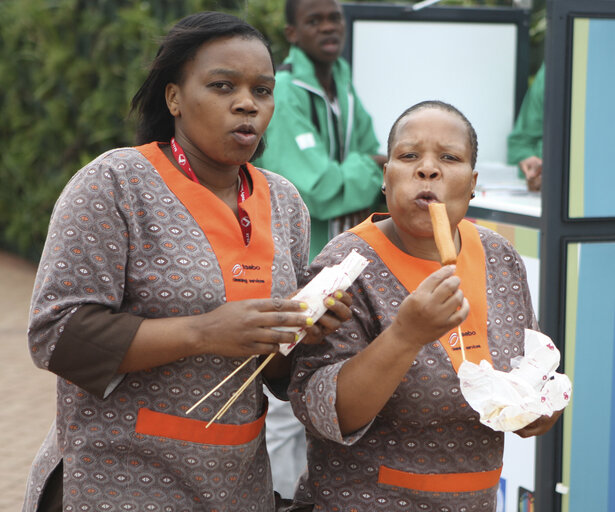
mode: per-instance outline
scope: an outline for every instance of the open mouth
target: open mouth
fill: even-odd
[[[438,202],[438,198],[437,197],[433,192],[429,191],[424,191],[417,194],[416,199],[419,199],[424,200],[428,202]]]
[[[429,191],[422,191],[414,198],[418,206],[423,209],[428,209],[428,206],[430,203],[439,202],[438,198],[433,192]]]
[[[234,129],[233,131],[237,133],[246,134],[256,134],[256,131],[252,125],[248,124],[242,124]]]
[[[320,42],[320,47],[324,50],[328,52],[336,52],[340,45],[340,40],[337,38],[333,37],[329,37],[324,39]]]
[[[244,145],[250,145],[256,142],[258,138],[256,131],[252,125],[247,124],[243,124],[234,129],[232,133],[237,141]]]

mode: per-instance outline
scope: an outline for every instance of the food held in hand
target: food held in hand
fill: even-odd
[[[433,228],[435,242],[440,255],[442,266],[456,263],[457,254],[454,243],[452,238],[450,225],[445,204],[443,203],[430,203],[428,207]]]

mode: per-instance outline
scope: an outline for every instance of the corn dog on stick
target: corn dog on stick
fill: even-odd
[[[442,265],[455,264],[457,255],[453,240],[451,235],[451,231],[445,204],[441,203],[430,203],[428,206],[433,228],[435,242],[441,258]]]
[[[447,265],[456,263],[457,254],[451,233],[450,225],[447,214],[445,204],[441,203],[430,203],[428,206],[432,224],[436,245],[439,252],[442,265]],[[462,359],[466,361],[464,344],[460,324],[457,329],[458,336],[462,353]]]

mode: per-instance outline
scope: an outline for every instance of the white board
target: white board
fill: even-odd
[[[353,80],[359,96],[373,119],[376,133],[381,144],[381,152],[386,155],[386,143],[390,127],[401,112],[417,102],[436,99],[450,103],[463,112],[476,129],[479,143],[478,162],[506,162],[506,139],[513,126],[515,113],[515,95],[517,56],[517,25],[513,23],[414,21],[386,21],[354,20],[353,24],[352,57]]]

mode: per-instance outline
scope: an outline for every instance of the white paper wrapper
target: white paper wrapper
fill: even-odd
[[[318,321],[327,309],[324,303],[325,298],[338,290],[346,290],[368,264],[368,260],[357,252],[352,250],[343,261],[336,265],[324,268],[302,289],[292,299],[302,301],[308,305],[305,315],[313,318],[314,322]],[[276,329],[294,332],[298,332],[299,336],[296,342],[289,344],[280,344],[280,352],[284,355],[288,355],[296,345],[305,335],[305,328],[294,328],[280,327]]]
[[[509,372],[496,371],[487,360],[482,360],[479,365],[466,361],[461,364],[458,373],[460,379],[462,392],[469,405],[480,414],[480,422],[497,431],[515,431],[524,427],[543,415],[549,416],[565,407],[569,402],[571,395],[571,382],[565,374],[555,372],[560,360],[560,354],[549,337],[536,331],[525,329],[525,356],[516,357],[512,361],[513,369]]]

